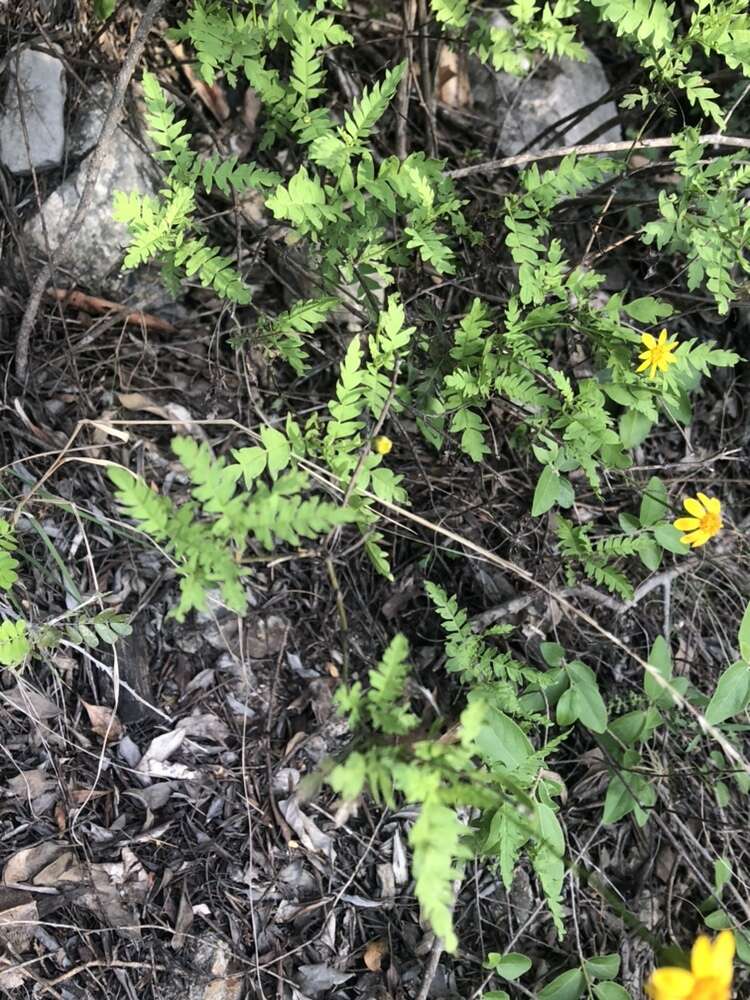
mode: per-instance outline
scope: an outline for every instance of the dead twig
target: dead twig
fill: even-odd
[[[672,136],[640,140],[565,146],[487,161],[446,172],[454,180],[481,173],[486,173],[513,167],[520,167],[537,161],[561,158],[568,155],[599,155],[657,148],[674,148],[678,141]],[[709,145],[713,144],[739,148],[750,149],[750,138],[717,134],[706,134],[698,137],[698,143]]]
[[[89,158],[85,182],[75,213],[71,219],[61,243],[73,237],[77,226],[84,217],[92,197],[96,179],[101,169],[118,125],[127,88],[145,46],[146,40],[155,19],[165,0],[150,0],[137,29],[127,52],[116,81],[96,148]],[[18,382],[25,383],[28,372],[29,352],[32,329],[46,288],[54,272],[54,260],[50,259],[43,266],[32,287],[17,338],[15,354],[15,369]]]
[[[68,305],[86,312],[104,314],[111,312],[122,314],[122,318],[125,325],[151,329],[155,331],[169,333],[177,333],[177,328],[168,321],[139,310],[131,311],[125,306],[100,297],[89,295],[77,289],[68,290],[60,288],[52,288],[46,294],[64,305]]]

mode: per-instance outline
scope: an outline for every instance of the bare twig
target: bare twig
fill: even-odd
[[[402,17],[403,21],[403,57],[407,64],[399,85],[398,96],[398,108],[396,125],[397,135],[396,145],[398,160],[403,161],[407,158],[408,148],[408,114],[411,89],[413,52],[412,39],[417,11],[416,0],[404,0]]]
[[[83,218],[92,198],[95,183],[109,150],[112,139],[118,126],[127,87],[143,51],[149,31],[165,0],[150,0],[127,52],[116,81],[96,148],[89,158],[85,183],[75,212],[60,242],[64,243],[74,236],[76,228]],[[51,258],[43,266],[32,287],[17,338],[15,357],[16,378],[23,383],[27,378],[31,334],[44,292],[54,272],[54,262]]]
[[[429,958],[424,974],[421,987],[415,1000],[427,1000],[437,969],[443,949],[443,944],[442,939],[436,937],[433,943],[430,953]]]
[[[585,155],[599,155],[656,148],[674,148],[677,144],[677,139],[671,136],[640,140],[565,146],[512,156],[501,159],[487,161],[447,172],[447,176],[457,179],[481,173],[486,173],[508,168],[524,166],[537,161],[560,158],[570,154]],[[711,144],[750,149],[750,138],[717,134],[700,135],[698,141],[703,144]]]

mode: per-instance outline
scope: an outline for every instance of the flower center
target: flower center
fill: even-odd
[[[706,512],[700,520],[700,529],[705,532],[711,535],[716,534],[721,528],[722,524],[720,515],[710,512]]]
[[[651,359],[653,363],[659,364],[665,361],[671,361],[670,355],[671,349],[667,343],[661,344],[657,343],[651,351]]]

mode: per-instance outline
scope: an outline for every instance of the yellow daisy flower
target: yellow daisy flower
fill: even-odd
[[[388,454],[392,451],[393,443],[389,437],[382,435],[375,438],[373,442],[373,447],[376,453],[383,456]]]
[[[664,967],[654,970],[646,985],[646,994],[653,1000],[730,1000],[735,948],[734,934],[729,930],[724,930],[712,942],[705,934],[698,937],[691,950],[691,970],[675,967]]]
[[[668,334],[666,329],[662,329],[657,340],[654,336],[648,333],[642,334],[641,340],[646,350],[639,355],[642,363],[635,371],[639,373],[650,368],[649,377],[654,379],[657,369],[661,372],[666,372],[670,364],[676,363],[678,359],[672,355],[678,344],[677,340],[668,341]]]
[[[678,518],[674,523],[674,527],[678,530],[687,533],[681,536],[680,541],[695,548],[704,544],[721,530],[723,526],[721,514],[721,501],[717,498],[707,496],[699,491],[696,498],[687,497],[684,501],[684,506],[690,516]]]

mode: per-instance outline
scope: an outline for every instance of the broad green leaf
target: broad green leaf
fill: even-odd
[[[568,479],[560,475],[558,485],[557,502],[562,507],[567,509],[572,506],[575,500],[575,493]]]
[[[532,965],[531,960],[521,953],[508,953],[504,955],[497,953],[490,953],[485,964],[489,968],[493,969],[497,974],[510,981],[516,980],[530,969]]]
[[[627,534],[634,534],[641,528],[640,520],[632,514],[626,513],[620,513],[618,516],[618,521],[622,531]]]
[[[540,476],[534,494],[531,513],[532,517],[540,516],[549,510],[557,501],[560,488],[560,477],[558,472],[550,466],[545,466]]]
[[[94,12],[97,18],[105,21],[114,12],[116,5],[116,0],[94,0]]]
[[[585,976],[581,969],[574,969],[566,972],[557,977],[540,991],[538,995],[538,1000],[578,1000],[582,996],[586,986]]]
[[[740,653],[741,657],[745,662],[750,663],[750,604],[749,602],[743,616],[739,631],[738,638]]]
[[[619,955],[613,953],[594,957],[585,961],[584,965],[589,976],[594,979],[609,980],[616,978],[619,972],[621,960]]]
[[[627,449],[635,448],[645,440],[653,425],[653,421],[648,417],[634,409],[626,411],[619,419],[619,433],[622,446]]]
[[[562,663],[565,653],[564,649],[560,644],[553,642],[542,642],[540,645],[540,650],[545,661],[550,667],[557,667]]]
[[[736,715],[745,709],[750,701],[750,665],[741,659],[728,667],[721,676],[713,695],[705,711],[705,717],[709,723],[716,725]]]
[[[646,710],[635,710],[611,721],[609,725],[609,731],[627,747],[639,741],[646,740],[662,719],[657,711],[653,706]]]
[[[721,893],[723,888],[732,877],[732,868],[729,862],[723,857],[714,860],[714,883],[717,894]]]
[[[481,1000],[512,1000],[506,991],[500,990],[493,990],[482,994]]]
[[[594,994],[598,1000],[632,1000],[630,993],[625,988],[618,984],[610,982],[602,982],[594,985]]]
[[[643,538],[641,544],[638,555],[646,568],[653,572],[656,571],[661,563],[662,555],[662,549],[655,540],[648,538]]]
[[[664,519],[667,515],[668,509],[668,498],[665,485],[659,477],[653,475],[644,489],[641,502],[639,515],[641,523],[644,527],[649,527]]]
[[[750,965],[750,933],[743,931],[736,931],[735,936],[737,951],[737,958],[745,965]]]
[[[690,547],[680,541],[682,533],[675,528],[672,524],[666,523],[655,525],[654,532],[654,536],[657,542],[665,549],[673,553],[682,555],[686,554],[690,551]]]
[[[671,682],[672,676],[672,669],[671,652],[664,638],[660,635],[655,639],[649,655],[648,661],[664,679]],[[674,700],[670,693],[664,689],[650,673],[644,673],[644,691],[651,702],[662,707],[670,707]]]
[[[597,733],[602,733],[606,730],[608,717],[606,706],[599,691],[596,678],[592,670],[581,662],[576,660],[568,664],[567,671],[573,684],[574,702],[579,720],[591,731]]]
[[[717,910],[706,916],[704,921],[707,926],[714,930],[723,930],[731,927],[731,921],[728,915],[722,910]]]
[[[646,296],[624,303],[622,307],[624,312],[629,316],[639,322],[647,324],[654,323],[659,319],[671,316],[674,308],[668,303],[649,296]]]
[[[532,744],[521,728],[509,717],[500,711],[490,710],[483,724],[476,741],[478,748],[488,763],[499,763],[513,770],[521,766],[534,752]]]
[[[579,707],[576,701],[575,689],[572,687],[564,691],[557,702],[556,709],[556,721],[558,725],[563,728],[570,726],[579,718]]]

